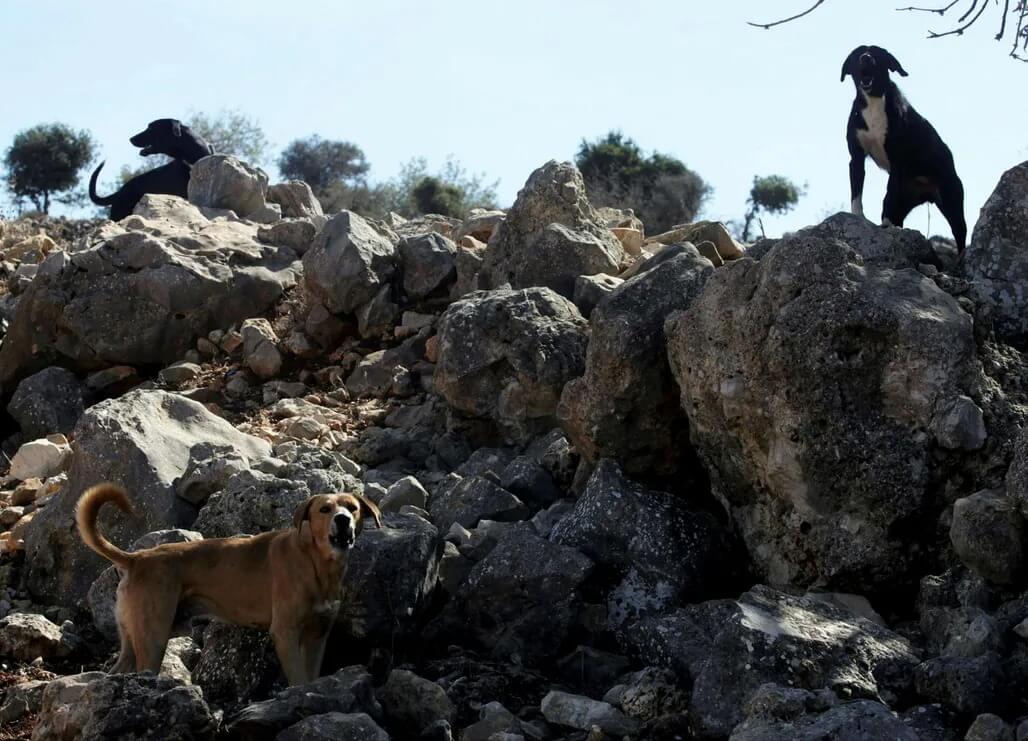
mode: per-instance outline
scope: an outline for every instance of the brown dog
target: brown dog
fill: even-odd
[[[243,626],[269,628],[284,672],[290,685],[304,684],[318,677],[329,632],[339,609],[347,554],[369,513],[381,528],[379,508],[363,496],[350,494],[319,495],[312,497],[294,511],[294,527],[249,537],[222,538],[162,545],[130,554],[113,545],[97,531],[96,522],[101,507],[110,501],[126,513],[132,510],[126,491],[112,484],[102,484],[87,489],[78,502],[76,515],[79,532],[86,545],[116,565],[121,575],[115,608],[122,648],[112,672],[159,671],[178,605],[187,600],[217,618]]]

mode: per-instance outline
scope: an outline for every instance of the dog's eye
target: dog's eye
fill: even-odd
[[[332,508],[330,506],[326,505],[320,508],[320,512],[323,513],[328,513],[330,512]]]

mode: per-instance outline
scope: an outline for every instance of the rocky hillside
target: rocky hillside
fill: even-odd
[[[1003,175],[964,256],[909,229],[882,228],[846,213],[781,239],[740,246],[719,224],[704,222],[649,236],[631,212],[592,208],[574,167],[550,161],[532,174],[510,211],[378,222],[347,212],[328,217],[303,182],[269,185],[265,173],[218,154],[194,167],[189,200],[150,195],[121,223],[0,222],[3,445],[11,463],[0,493],[0,739],[461,739],[468,741],[647,739],[865,739],[1014,741],[1028,733],[1028,162]],[[287,690],[267,633],[187,616],[159,674],[114,675],[116,572],[81,543],[72,519],[83,488],[103,480],[119,482],[132,492],[135,516],[106,511],[100,522],[112,541],[133,547],[286,528],[296,504],[320,491],[361,491],[380,503],[386,527],[364,531],[352,552],[344,600],[319,681]]]

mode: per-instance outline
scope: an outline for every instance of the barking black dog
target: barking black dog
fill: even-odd
[[[131,137],[130,141],[134,146],[141,147],[140,155],[164,154],[173,158],[171,162],[139,175],[129,180],[117,191],[109,196],[101,197],[96,193],[96,182],[104,163],[100,163],[90,177],[89,194],[91,201],[99,206],[111,206],[110,219],[119,220],[131,214],[139,200],[146,194],[165,194],[187,197],[190,168],[198,160],[214,152],[213,147],[187,126],[174,119],[159,119],[150,123],[145,130]]]
[[[930,123],[915,111],[889,77],[890,72],[908,76],[899,62],[885,49],[875,46],[860,46],[850,53],[842,67],[841,81],[851,74],[856,88],[856,95],[847,126],[847,140],[850,156],[851,210],[863,216],[862,196],[865,173],[864,159],[869,155],[889,176],[882,217],[883,225],[901,226],[912,209],[923,203],[935,203],[948,221],[958,249],[963,251],[966,240],[966,225],[963,212],[963,186],[956,173],[951,152]]]

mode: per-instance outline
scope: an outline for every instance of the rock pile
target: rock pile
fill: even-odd
[[[232,158],[212,155],[195,166],[189,200],[148,195],[124,221],[61,229],[2,222],[0,393],[10,415],[1,442],[11,461],[0,486],[0,721],[14,738],[349,739],[770,739],[774,738],[1021,739],[1028,727],[1028,366],[1022,310],[1028,162],[1003,175],[960,262],[912,230],[882,229],[847,213],[776,240],[741,246],[720,223],[700,222],[650,236],[632,213],[592,207],[575,167],[550,161],[532,174],[510,210],[381,222],[348,211],[327,216],[304,182],[269,184],[266,174]],[[100,528],[125,549],[290,527],[292,509],[314,493],[359,491],[380,504],[385,527],[363,532],[351,554],[343,602],[318,681],[287,689],[267,632],[183,614],[185,634],[170,641],[160,675],[105,675],[116,647],[116,570],[83,546],[72,521],[76,498],[101,479],[129,489],[136,513],[103,512]]]

